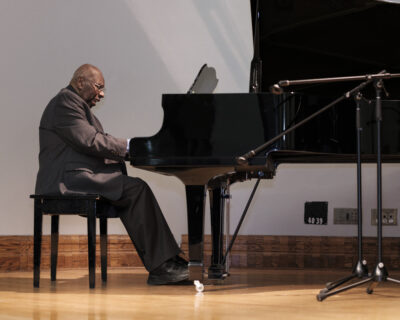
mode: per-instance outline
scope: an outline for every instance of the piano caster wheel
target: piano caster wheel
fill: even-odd
[[[197,292],[200,293],[204,291],[204,286],[200,281],[196,280],[195,279],[194,283]]]

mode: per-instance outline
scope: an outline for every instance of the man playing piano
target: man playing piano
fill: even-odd
[[[126,139],[116,138],[104,132],[101,124],[92,112],[91,108],[104,97],[104,79],[100,70],[92,65],[84,64],[75,71],[69,85],[63,89],[49,102],[42,116],[39,129],[40,143],[39,168],[36,184],[36,194],[80,194],[84,193],[99,194],[109,200],[112,205],[109,209],[117,211],[145,267],[149,271],[148,284],[167,284],[180,282],[188,278],[187,262],[178,256],[180,250],[149,186],[141,179],[127,176],[124,159],[130,146]]]

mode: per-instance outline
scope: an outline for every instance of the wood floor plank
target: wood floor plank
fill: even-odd
[[[32,272],[16,272],[0,273],[0,318],[5,320],[12,319],[50,319],[54,320],[73,319],[107,320],[142,319],[299,319],[398,319],[400,311],[400,285],[385,282],[380,284],[371,295],[367,294],[364,286],[330,297],[321,303],[316,300],[316,295],[326,282],[348,275],[347,271],[309,270],[275,270],[231,269],[232,275],[222,284],[206,283],[204,294],[197,294],[193,285],[173,286],[148,286],[146,282],[147,274],[143,268],[110,268],[107,284],[102,286],[99,273],[96,279],[97,287],[92,290],[88,288],[87,269],[61,270],[57,273],[58,279],[55,283],[51,283],[48,271],[42,273],[40,288],[34,289],[32,285]]]

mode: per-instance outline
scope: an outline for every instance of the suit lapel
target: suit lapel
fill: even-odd
[[[93,124],[97,130],[103,133],[104,133],[104,130],[100,122],[96,116],[91,112],[91,109],[90,111],[93,118]]]
[[[103,127],[102,126],[100,122],[97,118],[93,113],[91,110],[91,109],[85,102],[84,108],[85,108],[88,120],[88,122],[96,128],[99,132],[104,133]]]

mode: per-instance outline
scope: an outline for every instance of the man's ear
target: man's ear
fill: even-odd
[[[77,89],[80,91],[83,89],[84,85],[84,81],[83,77],[79,77],[76,82]]]

